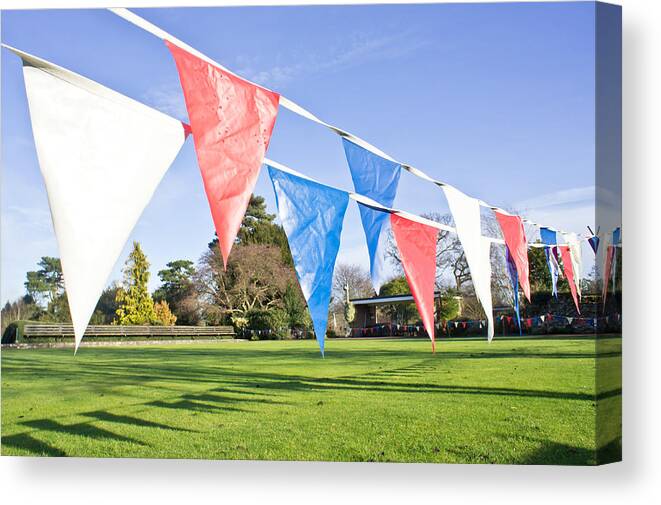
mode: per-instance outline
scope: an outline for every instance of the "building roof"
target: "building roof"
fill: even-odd
[[[411,294],[404,294],[402,295],[378,296],[367,298],[358,298],[352,299],[349,301],[355,305],[373,305],[408,302],[412,302],[415,300]],[[441,297],[441,294],[438,290],[434,295],[436,299]]]

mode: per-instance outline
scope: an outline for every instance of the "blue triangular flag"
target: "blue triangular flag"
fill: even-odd
[[[557,254],[553,247],[557,246],[557,232],[541,226],[540,231],[541,242],[548,246],[544,248],[547,263],[552,281],[552,294],[557,297],[558,296],[557,289],[557,284],[559,273],[559,267]]]
[[[394,201],[401,172],[401,165],[381,157],[361,147],[347,139],[343,138],[344,149],[356,192],[370,198],[387,207],[392,207]],[[387,232],[390,225],[389,215],[360,204],[359,209],[368,247],[370,258],[370,270],[372,282],[375,292],[379,292],[381,285],[386,281],[385,260],[387,241]]]
[[[517,319],[517,323],[519,328],[520,335],[522,335],[522,331],[520,317],[518,290],[519,285],[518,282],[518,272],[513,257],[510,255],[508,247],[505,248],[507,266],[513,291],[513,295],[514,307]]]
[[[613,294],[615,294],[616,290],[617,262],[618,248],[617,246],[621,244],[621,230],[619,226],[613,230],[612,235],[613,253],[611,273],[612,289]]]
[[[287,236],[298,279],[312,319],[316,337],[323,357],[324,353],[324,345],[334,268],[339,247],[343,221],[349,199],[348,193],[282,171],[268,166],[270,177],[275,191],[279,217]]]
[[[597,253],[600,240],[598,236],[594,235],[590,237],[589,236],[588,241],[596,256]]]

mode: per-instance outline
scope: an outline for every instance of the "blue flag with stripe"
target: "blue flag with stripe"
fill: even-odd
[[[343,137],[343,143],[354,186],[356,192],[370,198],[387,207],[392,207],[394,201],[401,172],[401,165],[381,157],[359,146]],[[360,205],[359,209],[370,257],[370,273],[374,289],[377,294],[386,279],[385,261],[388,231],[390,224],[389,214]]]
[[[557,254],[554,248],[557,244],[557,232],[541,226],[540,231],[541,242],[548,246],[544,248],[546,258],[552,282],[552,294],[557,298],[558,294],[557,289],[557,284],[559,273],[559,267]]]
[[[326,331],[334,268],[339,248],[343,222],[349,199],[348,193],[281,171],[268,165],[269,174],[274,188],[279,217],[287,237],[298,279],[312,319],[316,338],[323,356]]]
[[[598,236],[594,235],[590,237],[589,236],[588,241],[596,256],[598,249],[600,240]]]

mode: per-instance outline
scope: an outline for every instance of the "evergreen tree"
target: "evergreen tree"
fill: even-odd
[[[176,322],[177,318],[171,311],[168,304],[164,299],[154,304],[155,319],[154,323],[158,325],[167,326],[173,326]]]
[[[128,258],[123,271],[123,286],[117,291],[116,298],[117,305],[116,316],[116,323],[122,325],[138,325],[155,323],[157,319],[154,309],[154,302],[148,290],[149,272],[149,263],[138,242],[134,242],[133,249]]]
[[[311,321],[303,298],[299,288],[294,284],[289,282],[282,296],[283,307],[287,317],[287,324],[290,329],[300,329],[310,327]]]
[[[281,226],[274,223],[275,215],[267,212],[265,199],[261,196],[251,195],[249,203],[240,228],[237,234],[236,243],[242,245],[251,245],[253,244],[277,246],[281,252],[283,260],[288,265],[293,266],[293,261],[284,229]],[[209,244],[209,249],[216,247],[219,239],[215,238]]]
[[[166,301],[170,309],[175,316],[179,324],[190,325],[195,325],[199,322],[197,296],[194,283],[195,270],[193,262],[186,260],[176,260],[167,263],[166,268],[157,272],[162,284],[154,293],[153,298],[155,302]]]
[[[417,315],[417,309],[414,302],[405,302],[385,306],[384,311],[388,314],[392,321],[405,324]],[[380,290],[380,296],[393,296],[410,294],[410,289],[406,277],[404,275],[394,278],[384,284]]]
[[[28,295],[38,304],[47,310],[49,305],[56,301],[64,292],[64,284],[61,263],[59,258],[44,256],[38,261],[39,270],[27,272],[25,286]]]

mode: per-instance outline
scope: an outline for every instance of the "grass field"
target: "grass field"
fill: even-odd
[[[560,338],[552,339],[495,339],[491,345],[482,340],[440,341],[434,356],[427,340],[330,340],[325,359],[321,359],[314,341],[281,341],[133,347],[82,347],[75,358],[71,349],[2,350],[2,451],[3,455],[234,459],[553,464],[595,464],[595,338]],[[621,338],[599,340],[603,363],[614,370],[619,368]],[[606,381],[599,396],[611,411],[619,408],[621,392],[614,372],[612,383]]]

